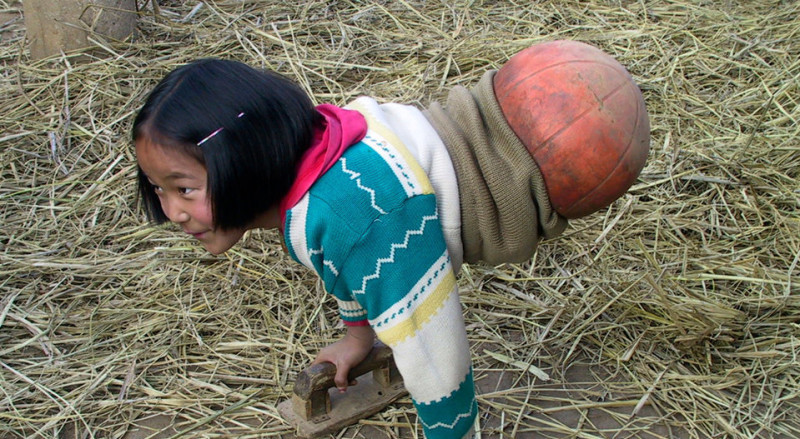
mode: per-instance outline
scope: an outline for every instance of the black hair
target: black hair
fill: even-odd
[[[215,226],[224,229],[244,227],[281,200],[293,183],[298,162],[311,143],[314,127],[323,120],[306,93],[296,84],[274,72],[256,69],[240,62],[217,59],[202,59],[178,68],[171,72],[152,90],[135,119],[132,131],[133,141],[145,139],[162,147],[178,149],[199,161],[207,170],[207,187]],[[157,224],[168,221],[152,185],[139,167],[138,189],[148,217]],[[201,145],[196,145],[208,137]]]

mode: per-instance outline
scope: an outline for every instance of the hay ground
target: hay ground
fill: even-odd
[[[161,1],[157,10],[145,5],[133,42],[104,42],[81,63],[73,53],[38,62],[29,58],[19,1],[0,1],[0,437],[133,437],[137,419],[150,427],[137,437],[293,437],[274,407],[287,396],[295,376],[323,346],[341,334],[335,310],[312,274],[282,254],[275,233],[255,232],[222,257],[212,257],[171,227],[149,227],[135,201],[135,163],[128,133],[132,118],[148,90],[170,69],[197,57],[216,56],[238,59],[294,77],[319,102],[344,103],[361,94],[423,106],[444,96],[453,84],[473,85],[485,70],[498,67],[514,53],[538,41],[574,39],[595,44],[624,63],[641,86],[651,116],[652,146],[647,166],[632,190],[608,209],[573,223],[563,237],[543,244],[530,263],[494,267],[468,266],[460,278],[477,379],[484,437],[682,437],[745,438],[800,437],[800,147],[800,3],[793,1],[590,0],[586,1],[265,1]],[[338,437],[422,437],[407,398]]]

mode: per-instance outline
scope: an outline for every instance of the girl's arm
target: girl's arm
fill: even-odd
[[[471,437],[477,410],[470,354],[454,270],[443,233],[435,196],[424,174],[413,161],[405,160],[407,154],[381,139],[368,136],[365,141],[351,147],[335,166],[322,177],[301,202],[287,213],[286,228],[287,246],[292,257],[316,271],[324,283],[326,291],[335,297],[339,305],[340,317],[348,323],[368,322],[379,339],[392,349],[396,363],[415,405],[427,439],[454,439]],[[368,350],[368,341],[349,333],[343,340],[321,354],[320,361],[339,362],[345,369],[360,361]],[[336,384],[346,384],[344,369]]]
[[[421,195],[409,198],[401,205],[385,213],[368,228],[356,245],[350,248],[348,259],[337,266],[341,287],[351,293],[365,311],[376,337],[392,349],[396,364],[415,405],[427,439],[458,439],[472,436],[472,428],[477,412],[469,346],[454,272],[444,238],[434,196]]]

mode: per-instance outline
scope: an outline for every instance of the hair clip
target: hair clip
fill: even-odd
[[[220,127],[211,133],[196,144],[198,146],[200,146],[207,141],[211,139],[225,129],[223,128],[225,127]],[[237,118],[241,118],[245,114],[244,112],[240,112],[237,116]]]

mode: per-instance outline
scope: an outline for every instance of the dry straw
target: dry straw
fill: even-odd
[[[502,1],[165,1],[156,9],[142,3],[138,33],[132,42],[97,41],[98,50],[35,62],[29,59],[19,1],[0,1],[0,437],[292,437],[274,406],[286,397],[296,373],[341,332],[334,307],[311,274],[282,253],[275,233],[255,232],[222,257],[212,257],[174,229],[148,226],[135,199],[135,162],[128,136],[131,120],[147,91],[170,69],[201,56],[232,58],[284,73],[299,82],[319,102],[344,103],[358,95],[425,106],[456,84],[473,85],[481,75],[528,45],[552,39],[576,39],[598,45],[628,67],[643,90],[652,121],[652,151],[643,174],[630,193],[605,211],[573,223],[563,238],[544,243],[530,263],[494,267],[468,266],[460,279],[478,386],[483,437],[644,437],[800,437],[800,148],[800,2],[772,0],[707,2],[681,0],[524,2]],[[407,398],[337,437],[422,437]]]

